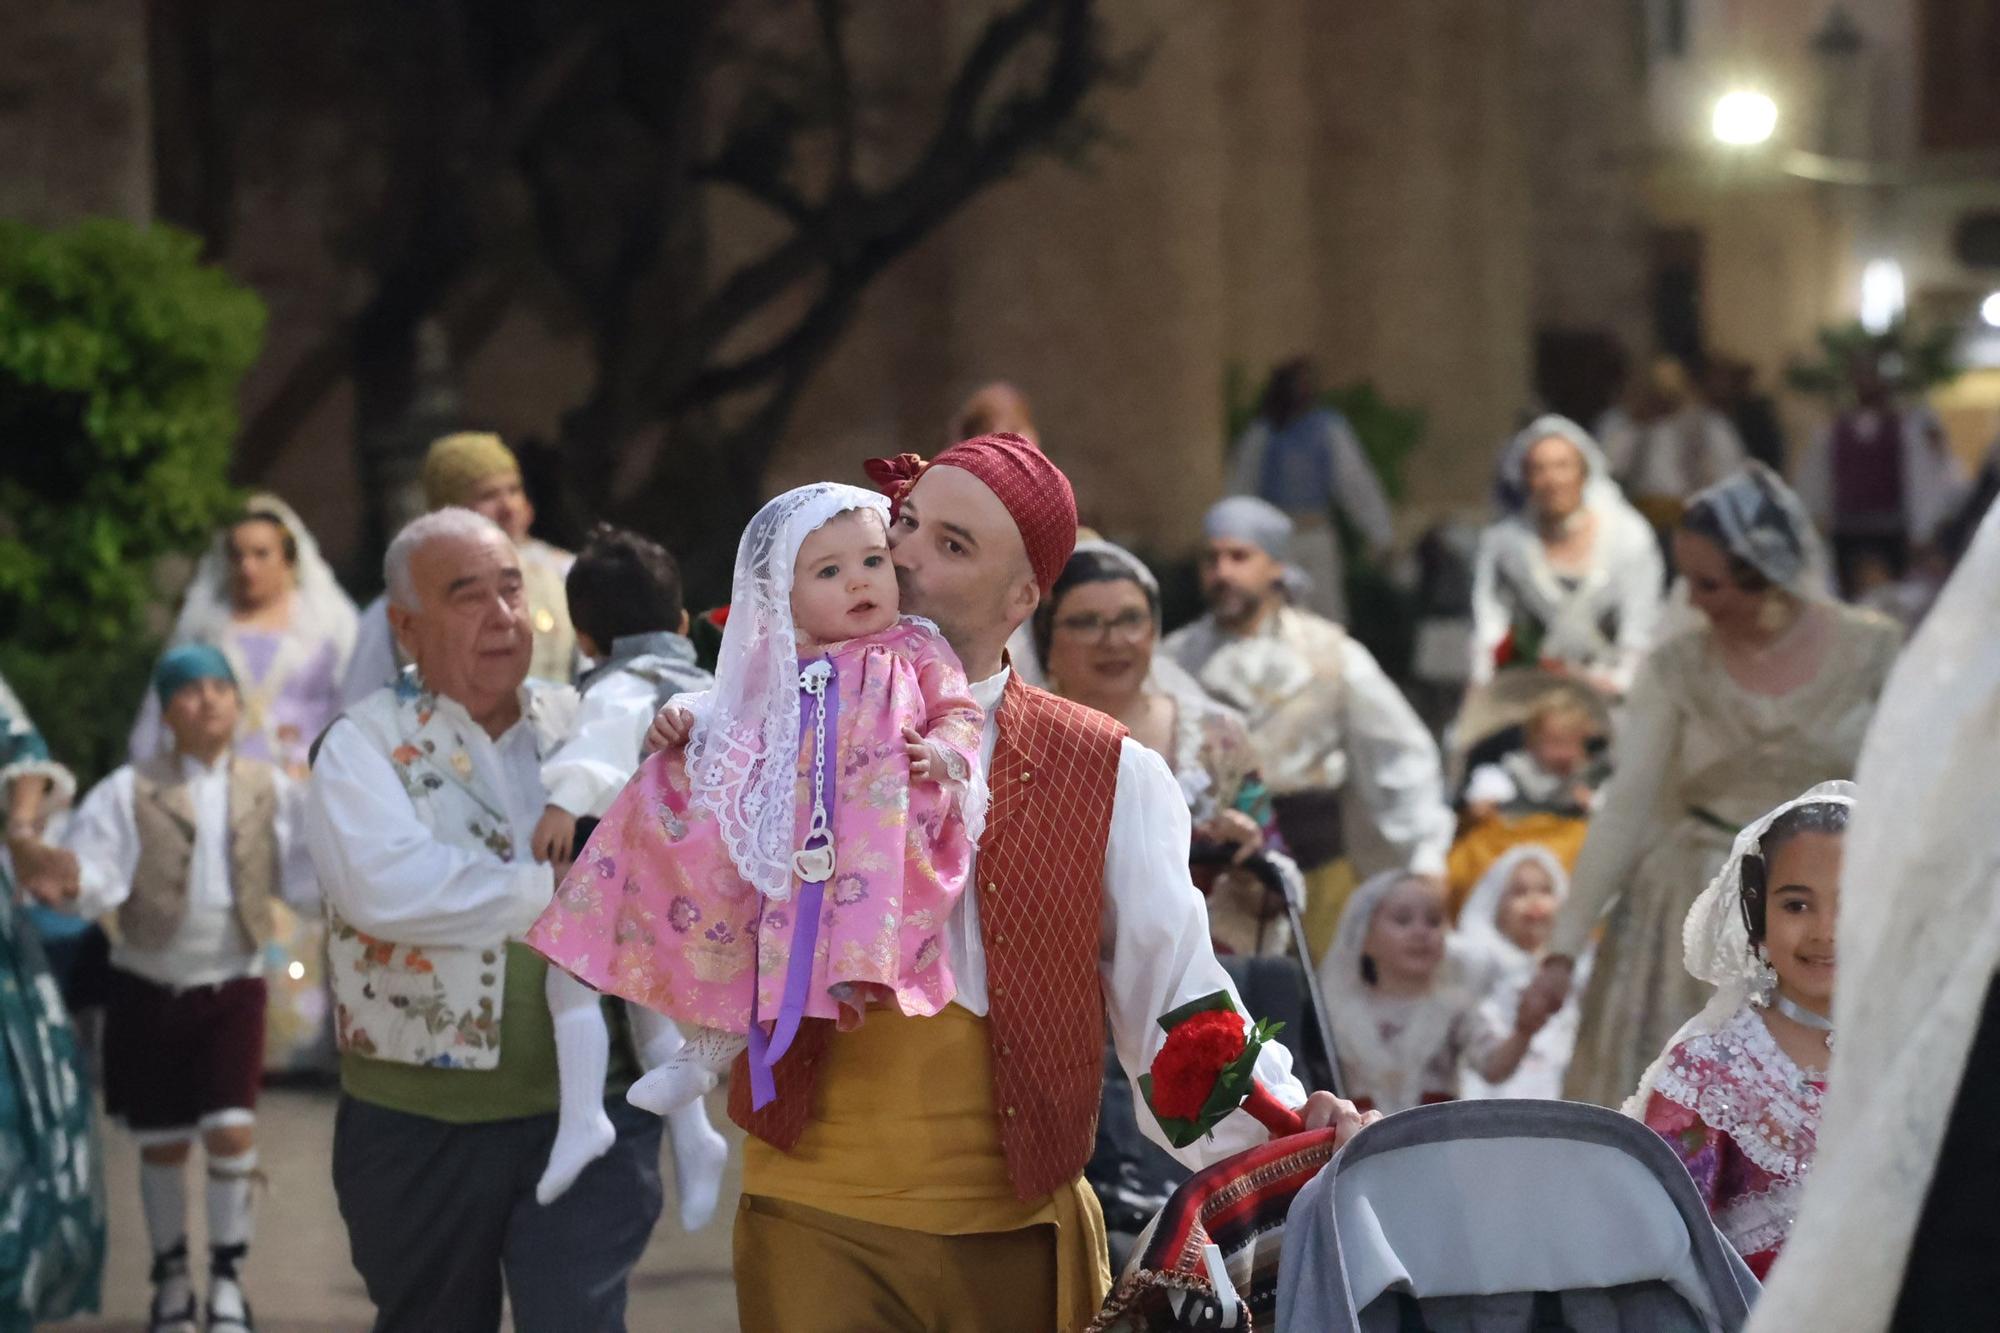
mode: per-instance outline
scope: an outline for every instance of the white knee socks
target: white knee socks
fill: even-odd
[[[139,1169],[142,1207],[154,1261],[151,1273],[153,1293],[148,1322],[154,1328],[184,1333],[194,1333],[196,1309],[187,1256],[186,1162],[163,1164],[142,1161]]]
[[[140,1185],[142,1205],[151,1250],[156,1257],[186,1244],[187,1208],[185,1183],[186,1163],[182,1162],[168,1165],[141,1160]]]
[[[709,1121],[703,1101],[699,1097],[666,1114],[666,1126],[674,1159],[680,1220],[685,1231],[697,1231],[713,1219],[728,1158],[728,1144]],[[628,1005],[627,1012],[636,1038],[643,1067],[650,1072],[666,1064],[684,1045],[684,1038],[671,1019],[638,1005]]]
[[[604,1084],[607,1073],[609,1038],[596,992],[557,967],[548,969],[545,991],[553,1022],[559,1074],[559,1121],[547,1168],[537,1186],[536,1199],[546,1206],[566,1191],[585,1167],[608,1151],[615,1140],[615,1129],[603,1107]]]
[[[238,1267],[248,1251],[253,1229],[253,1189],[256,1179],[257,1152],[254,1147],[236,1155],[209,1157],[206,1205],[211,1264],[208,1304],[208,1327],[219,1332],[232,1326],[250,1327],[250,1316]]]
[[[660,1115],[668,1115],[700,1099],[717,1084],[719,1076],[748,1044],[745,1035],[699,1026],[691,1031],[683,1045],[663,1064],[641,1077],[628,1092],[628,1102]]]

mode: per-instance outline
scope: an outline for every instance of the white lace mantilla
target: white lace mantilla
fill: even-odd
[[[1653,1089],[1666,1099],[1697,1114],[1708,1127],[1728,1136],[1753,1165],[1793,1185],[1802,1184],[1814,1158],[1823,1091],[1777,1044],[1756,1008],[1746,1007],[1719,1029],[1692,1037],[1675,1048]],[[1764,1195],[1751,1197],[1731,1207],[1731,1212]],[[1746,1254],[1765,1246],[1739,1247]]]

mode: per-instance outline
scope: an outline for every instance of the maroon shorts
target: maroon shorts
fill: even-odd
[[[205,1117],[221,1111],[254,1108],[261,1080],[267,998],[265,981],[258,976],[176,992],[113,966],[108,984],[103,1049],[106,1110],[135,1131],[195,1129]]]

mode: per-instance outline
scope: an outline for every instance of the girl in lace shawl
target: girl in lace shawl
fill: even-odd
[[[1474,979],[1467,974],[1468,959],[1447,951],[1448,927],[1443,890],[1435,880],[1405,871],[1389,871],[1375,876],[1356,889],[1344,909],[1334,942],[1320,968],[1346,1093],[1359,1107],[1391,1113],[1460,1096],[1460,1067],[1471,1065],[1490,1083],[1503,1082],[1515,1073],[1533,1038],[1553,1012],[1535,987],[1524,991],[1510,1023],[1483,1007]]]
[[[956,658],[931,622],[902,615],[887,540],[888,500],[872,491],[822,482],[779,495],[753,518],[740,544],[714,689],[676,699],[668,711],[672,743],[650,757],[609,810],[527,941],[552,961],[550,998],[566,1090],[579,1043],[596,1058],[578,1087],[602,1085],[604,1040],[589,986],[693,1027],[685,1047],[632,1086],[632,1103],[664,1115],[702,1095],[747,1045],[755,1105],[775,1096],[771,1071],[806,1017],[857,1025],[870,1005],[895,1004],[907,1015],[934,1015],[955,996],[941,933],[966,877],[987,804],[979,754],[983,718]],[[597,1031],[573,1041],[567,1027],[574,1014]],[[602,1106],[579,1094],[579,1119]],[[587,1141],[610,1144],[608,1119]]]
[[[1710,1003],[1680,1031],[1623,1108],[1658,1132],[1681,1156],[1718,1226],[1762,1281],[1787,1238],[1814,1155],[1832,1039],[1835,935],[1843,841],[1853,803],[1852,783],[1830,781],[1783,805],[1739,834],[1727,863],[1690,910],[1683,933],[1688,971],[1715,989]]]

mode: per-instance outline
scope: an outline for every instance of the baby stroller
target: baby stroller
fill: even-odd
[[[1731,1333],[1744,1325],[1758,1284],[1714,1226],[1674,1152],[1644,1125],[1603,1108],[1562,1102],[1488,1101],[1429,1105],[1390,1116],[1335,1153],[1328,1130],[1271,1142],[1192,1176],[1156,1219],[1091,1329],[1096,1333],[1267,1329],[1359,1333]]]
[[[1678,1157],[1645,1125],[1603,1108],[1562,1102],[1494,1101],[1427,1106],[1388,1118],[1357,1137],[1297,1196],[1288,1214],[1279,1266],[1276,1328],[1389,1333],[1726,1333],[1743,1327],[1758,1283],[1715,1227]]]

